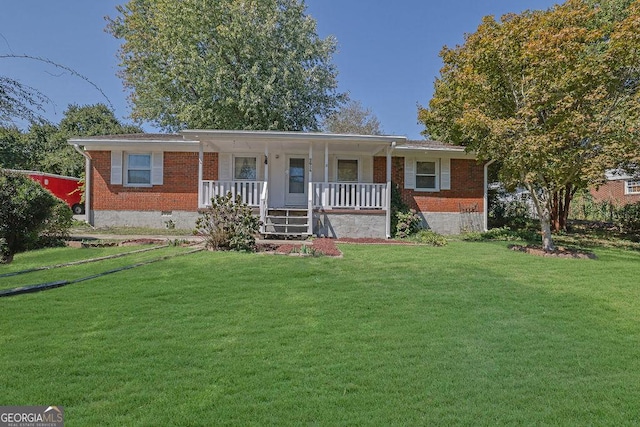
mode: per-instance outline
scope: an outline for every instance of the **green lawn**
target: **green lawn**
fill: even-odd
[[[114,425],[182,426],[245,425],[635,425],[640,424],[640,252],[611,249],[595,250],[598,260],[540,258],[507,250],[504,243],[451,242],[447,247],[341,245],[345,258],[307,258],[246,254],[201,252],[47,292],[0,299],[0,396],[2,405],[64,405],[67,426]]]

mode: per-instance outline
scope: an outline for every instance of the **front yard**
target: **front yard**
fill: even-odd
[[[630,425],[640,423],[640,252],[615,249],[596,249],[597,260],[542,258],[507,250],[505,243],[451,242],[445,247],[340,244],[344,258],[307,258],[253,254],[200,252],[46,292],[0,299],[0,385],[3,405],[63,405],[68,426],[103,425],[376,425],[491,424]],[[25,254],[16,256],[16,269]]]

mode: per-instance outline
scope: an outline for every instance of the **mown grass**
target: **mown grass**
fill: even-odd
[[[446,247],[341,245],[344,259],[295,257],[205,252],[42,293],[0,299],[0,369],[3,404],[56,404],[65,406],[66,425],[433,425],[465,424],[470,425],[632,425],[640,422],[640,253],[609,249],[596,250],[597,260],[539,258],[507,250],[504,243],[451,242]]]
[[[0,274],[22,271],[41,266],[54,266],[75,261],[97,258],[124,253],[127,256],[103,260],[93,263],[87,263],[34,271],[19,275],[0,277],[0,290],[64,280],[73,280],[104,272],[112,269],[147,261],[164,256],[186,252],[187,248],[171,246],[165,247],[158,246],[153,250],[141,252],[140,249],[149,249],[151,247],[133,246],[127,247],[89,248],[75,249],[69,248],[47,249],[29,252],[17,255],[14,262],[5,267],[0,268]]]

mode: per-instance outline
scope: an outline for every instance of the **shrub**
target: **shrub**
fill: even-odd
[[[494,228],[485,232],[475,232],[464,235],[463,240],[470,241],[486,241],[490,240],[507,241],[514,241],[518,240],[531,241],[539,241],[539,236],[537,232],[538,231],[526,229],[518,230],[512,230],[511,228],[504,226],[506,227]]]
[[[627,233],[636,233],[640,232],[640,202],[632,204],[628,204],[620,208],[617,213],[617,224],[621,231]]]
[[[421,244],[425,244],[433,246],[446,246],[448,242],[445,237],[430,230],[424,229],[420,230],[409,238],[410,240]]]
[[[613,222],[617,220],[618,214],[618,208],[614,202],[606,200],[602,201],[596,201],[588,191],[583,191],[575,196],[571,204],[569,216],[573,219],[595,221],[600,221]]]
[[[493,189],[489,191],[489,197],[488,224],[490,228],[495,227],[525,228],[530,225],[532,220],[531,211],[531,203],[530,196],[526,193],[509,193],[500,187],[499,189]]]
[[[31,241],[27,243],[28,249],[34,249],[46,247],[63,246],[64,242],[69,236],[69,230],[73,222],[73,212],[67,204],[61,200],[55,198],[55,203],[51,210],[51,214],[44,222],[43,227],[38,235]]]
[[[396,227],[395,236],[398,238],[406,238],[416,233],[420,228],[420,223],[421,221],[415,210],[412,209],[406,212],[402,212],[400,211],[396,213]]]
[[[195,232],[204,236],[206,246],[211,249],[222,250],[255,251],[256,245],[255,236],[259,231],[259,219],[253,215],[251,208],[243,202],[239,194],[235,200],[230,192],[223,196],[217,196],[212,199],[212,204],[197,221]]]
[[[417,214],[415,210],[411,209],[402,199],[399,187],[395,182],[392,182],[391,193],[391,229],[395,238],[405,238],[417,232],[420,228],[421,219]]]
[[[37,183],[23,175],[9,172],[0,171],[0,263],[10,263],[16,253],[27,249],[59,243],[60,239],[65,236],[71,224],[71,213],[70,209]]]

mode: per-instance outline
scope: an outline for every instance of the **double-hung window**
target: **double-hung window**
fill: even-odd
[[[359,167],[357,159],[337,159],[337,182],[359,182]]]
[[[257,176],[257,157],[234,157],[234,176],[235,180],[256,180]]]
[[[427,161],[416,161],[416,189],[418,190],[437,191],[439,183],[438,180],[438,162],[435,160],[431,160]]]
[[[625,194],[640,194],[640,180],[634,180],[636,181],[631,180],[627,180],[626,182],[625,180]]]
[[[126,162],[125,166],[126,170],[125,177],[125,184],[132,186],[144,186],[151,185],[152,157],[150,153],[128,153],[126,156]]]

